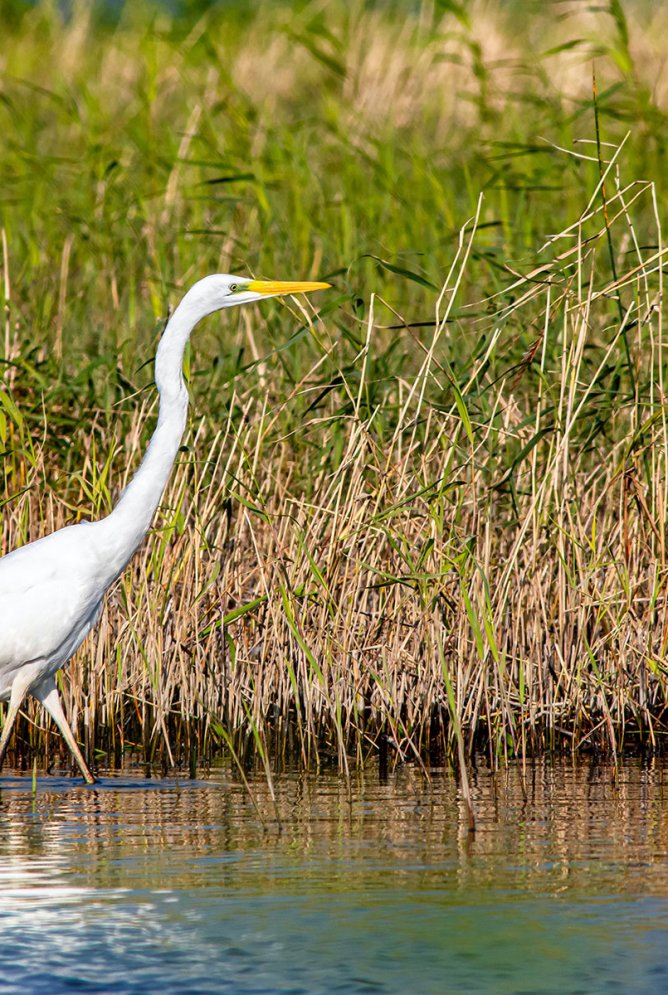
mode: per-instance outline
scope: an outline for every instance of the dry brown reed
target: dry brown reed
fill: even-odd
[[[223,427],[196,416],[188,442],[189,456],[178,465],[154,531],[109,599],[100,626],[62,678],[67,709],[89,752],[98,748],[118,757],[136,746],[172,765],[225,744],[242,753],[249,748],[278,763],[297,755],[308,765],[334,758],[344,767],[376,750],[413,761],[450,752],[460,729],[469,755],[483,743],[493,759],[558,747],[620,749],[630,728],[650,747],[663,735],[666,685],[666,425],[661,364],[662,244],[657,216],[657,249],[634,247],[629,204],[634,197],[653,197],[650,184],[611,196],[607,211],[626,228],[634,259],[614,284],[597,279],[597,254],[605,250],[604,213],[591,202],[596,235],[583,239],[584,215],[573,227],[577,242],[513,284],[515,299],[483,324],[487,337],[459,382],[438,357],[476,233],[464,230],[416,376],[398,380],[375,408],[366,403],[368,364],[381,330],[371,301],[357,379],[345,382],[350,402],[347,417],[321,409],[303,429],[327,451],[334,422],[341,450],[335,466],[326,458],[306,487],[291,438],[275,434],[283,406],[253,392],[229,406],[235,413]],[[3,525],[3,547],[71,520],[71,510],[40,492],[49,454],[39,448],[16,472],[26,488],[8,504]],[[612,391],[605,415],[614,425],[614,439],[591,436],[591,397],[610,391],[605,372],[618,357],[627,331],[637,377],[651,388],[618,407]],[[526,310],[536,324],[536,345],[520,366],[490,384],[486,375],[509,314]],[[124,452],[136,463],[146,407],[136,404]],[[609,300],[622,292],[629,301],[621,322],[609,324]],[[81,480],[99,477],[99,455],[91,449]],[[559,340],[559,366],[548,367],[548,338]],[[460,309],[460,325],[471,336],[481,324]],[[515,452],[505,476],[499,473],[499,451]],[[393,425],[392,436],[374,432],[374,422]],[[22,726],[20,738],[36,743],[37,733]],[[123,482],[110,472],[107,487],[115,491]],[[293,390],[308,391],[312,370]],[[475,411],[484,393],[488,420]],[[553,239],[557,249],[568,242],[566,230]]]
[[[663,736],[666,695],[666,452],[662,233],[655,186],[621,181],[624,150],[580,143],[565,161],[602,171],[585,204],[542,246],[524,246],[513,262],[475,226],[522,227],[523,211],[498,218],[484,203],[458,237],[442,239],[439,227],[465,217],[438,176],[445,159],[398,159],[398,151],[420,127],[461,155],[466,118],[493,144],[504,116],[546,81],[542,115],[554,97],[557,119],[582,96],[566,87],[574,51],[565,28],[518,97],[517,83],[529,69],[486,50],[513,52],[511,27],[489,13],[463,24],[386,21],[360,5],[327,36],[318,20],[295,14],[288,34],[255,22],[252,42],[222,53],[204,47],[211,26],[206,16],[176,45],[156,28],[146,35],[123,23],[110,41],[98,44],[84,10],[62,27],[50,63],[28,29],[0,57],[0,67],[43,88],[47,70],[63,78],[58,131],[20,85],[9,91],[18,129],[30,120],[47,170],[66,144],[75,151],[72,188],[61,196],[49,171],[38,196],[24,197],[25,149],[7,167],[17,204],[33,226],[19,246],[3,231],[4,318],[0,412],[2,452],[0,549],[4,551],[74,520],[105,514],[139,460],[154,413],[151,396],[132,392],[142,350],[175,273],[185,283],[208,268],[255,265],[266,275],[326,276],[323,254],[353,300],[361,285],[350,275],[367,249],[365,225],[382,231],[375,253],[397,244],[392,280],[403,276],[404,225],[439,229],[404,313],[368,292],[344,313],[281,312],[281,333],[309,343],[292,371],[289,357],[261,344],[275,342],[276,314],[245,313],[227,341],[256,364],[243,375],[208,380],[223,397],[210,406],[194,376],[192,426],[152,534],[109,598],[100,625],[61,677],[67,712],[86,747],[119,762],[127,752],[181,764],[228,748],[239,759],[349,766],[378,751],[383,760],[467,756],[482,747],[492,761],[554,748],[618,750],[631,740],[655,748]],[[88,392],[59,385],[39,421],[45,355],[69,360],[89,349]],[[643,50],[636,25],[618,21],[615,80],[633,75],[624,60]],[[45,749],[43,719],[33,708],[17,727],[16,750]],[[305,101],[315,90],[327,129],[297,141]],[[539,174],[524,179],[524,211],[552,212]],[[55,190],[65,207],[43,239],[40,210]],[[328,211],[335,244],[310,225],[308,211]],[[252,73],[259,36],[272,74]],[[245,184],[253,193],[216,199],[209,192]],[[351,196],[322,193],[332,172]],[[426,277],[436,272],[443,287],[434,308]],[[361,196],[356,162],[371,163]],[[300,124],[271,132],[273,118],[294,119]],[[106,137],[89,143],[89,119]],[[184,108],[178,100],[186,82],[193,99]],[[566,179],[563,199],[581,203]],[[577,87],[592,88],[589,64]],[[95,181],[80,183],[81,160]],[[284,185],[269,204],[274,175]],[[82,413],[78,394],[95,398]]]

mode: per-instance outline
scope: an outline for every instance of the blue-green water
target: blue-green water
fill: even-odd
[[[337,776],[282,776],[274,781],[275,805],[265,780],[250,780],[252,799],[228,770],[196,782],[111,776],[92,789],[63,777],[40,778],[33,798],[30,779],[0,777],[0,993],[229,993],[668,992],[668,803],[663,766],[625,762],[614,779],[610,768],[541,764],[473,777],[478,829],[472,837],[451,776],[433,771],[429,782],[416,770],[404,770],[382,780],[370,773],[349,783]]]

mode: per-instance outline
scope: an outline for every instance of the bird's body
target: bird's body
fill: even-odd
[[[96,522],[71,525],[0,557],[0,699],[10,702],[0,741],[0,763],[1,767],[14,720],[26,693],[32,693],[47,709],[60,728],[89,784],[94,780],[63,714],[54,676],[80,646],[99,618],[106,592],[122,572],[148,531],[175,459],[187,421],[188,395],[182,376],[183,353],[193,327],[204,316],[222,308],[282,294],[325,288],[327,284],[301,283],[271,283],[217,274],[201,280],[188,291],[165,328],[156,356],[155,377],[160,396],[158,423],[142,463],[109,516]]]
[[[94,623],[101,608],[103,592],[114,578],[107,579],[96,526],[86,523],[68,527],[16,550],[0,559],[0,602],[3,620],[8,620],[0,642],[0,700],[8,700],[17,672],[31,663],[39,664],[41,676],[53,674],[66,662],[79,646]]]

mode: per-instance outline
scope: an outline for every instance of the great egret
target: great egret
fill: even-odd
[[[206,277],[190,287],[171,317],[159,342],[155,362],[155,380],[160,398],[157,425],[141,465],[110,514],[100,521],[71,525],[17,549],[0,558],[0,701],[10,700],[0,742],[0,769],[15,719],[26,694],[34,694],[55,721],[89,785],[95,782],[65,717],[55,681],[55,673],[69,660],[98,620],[105,593],[125,568],[148,531],[166,484],[186,426],[188,394],[182,375],[183,352],[193,329],[202,318],[221,309],[273,297],[329,288],[330,284],[317,282],[270,282],[219,273]]]

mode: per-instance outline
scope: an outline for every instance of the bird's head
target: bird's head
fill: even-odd
[[[330,284],[323,282],[268,281],[227,274],[213,274],[202,279],[192,286],[183,299],[183,304],[197,310],[201,310],[201,315],[209,314],[222,309],[274,297],[307,292],[330,288]]]
[[[329,283],[319,282],[260,281],[246,277],[224,274],[212,274],[200,280],[189,289],[171,316],[161,337],[156,354],[155,377],[159,392],[166,397],[172,395],[178,397],[184,392],[181,370],[185,346],[195,325],[206,316],[223,309],[272,297],[307,292],[330,287]],[[187,405],[187,393],[184,393],[184,400]]]

